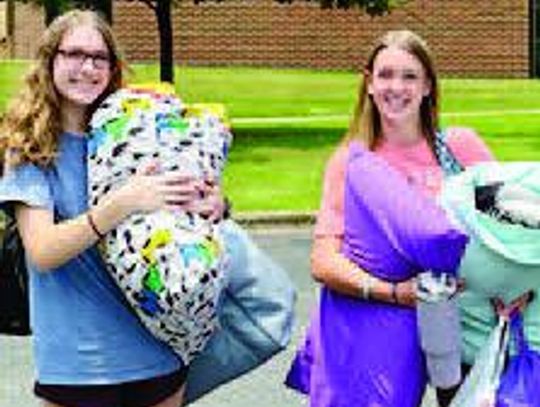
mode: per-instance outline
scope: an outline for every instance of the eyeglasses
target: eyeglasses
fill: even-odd
[[[111,63],[111,59],[108,53],[104,52],[99,52],[91,53],[78,49],[69,50],[63,49],[58,49],[57,52],[60,55],[70,64],[74,67],[80,69],[89,58],[92,62],[92,66],[96,69],[101,70],[108,69]]]

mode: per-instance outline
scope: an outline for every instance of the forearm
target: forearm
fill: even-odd
[[[104,235],[113,229],[125,218],[130,214],[136,211],[136,207],[130,205],[131,198],[128,196],[126,197],[122,189],[117,190],[109,193],[95,206],[91,207],[86,214],[83,214],[94,235]]]
[[[363,270],[343,255],[340,250],[341,243],[339,239],[329,238],[317,238],[314,243],[311,256],[311,260],[312,274],[315,279],[330,288],[343,294],[361,298],[363,293],[369,292],[369,298],[387,302],[394,302],[392,291],[392,284],[369,274],[366,270]]]
[[[98,236],[94,233],[89,224],[85,213],[75,218],[52,225],[46,228],[41,228],[35,233],[40,233],[39,239],[31,239],[30,243],[25,243],[25,247],[28,254],[33,263],[37,266],[39,270],[45,272],[58,267],[64,264],[98,241]]]
[[[86,212],[72,219],[58,223],[54,223],[52,213],[46,209],[29,207],[22,205],[17,208],[17,220],[26,251],[34,263],[42,270],[47,270],[60,266],[92,245],[102,236],[118,225],[125,218],[130,214],[137,212],[147,213],[159,210],[185,210],[194,200],[199,199],[200,186],[198,182],[178,172],[173,172],[155,175],[153,166],[148,166],[133,176],[124,184],[101,199],[98,205],[92,207]]]
[[[53,222],[52,214],[45,210],[26,207],[17,208],[17,220],[26,251],[30,259],[40,270],[45,272],[58,267],[64,264],[97,242],[100,237],[91,225],[89,215],[99,233],[103,235],[116,226],[124,218],[128,215],[129,209],[122,205],[119,195],[113,192],[96,206],[74,218],[61,221],[57,223]]]

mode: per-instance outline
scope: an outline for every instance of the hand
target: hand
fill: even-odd
[[[225,211],[225,202],[221,192],[220,186],[216,181],[209,179],[197,182],[196,188],[198,191],[198,198],[191,201],[183,207],[186,209],[212,221],[216,221],[222,219]]]
[[[512,301],[508,305],[504,304],[500,298],[495,298],[491,299],[492,305],[496,313],[502,318],[509,319],[514,313],[518,312],[522,313],[530,302],[534,299],[534,291],[530,291],[523,294]]]
[[[466,280],[463,278],[458,278],[457,281],[457,289],[456,294],[459,294],[465,291],[466,287],[467,289]]]
[[[417,302],[417,285],[416,276],[407,280],[397,283],[395,287],[396,292],[397,304],[410,307],[415,307]]]
[[[150,212],[161,209],[172,210],[185,209],[188,204],[199,197],[198,182],[191,177],[187,177],[179,172],[170,172],[162,174],[158,174],[158,165],[154,163],[144,167],[129,179],[117,192],[117,197],[121,206],[123,206],[129,214],[137,211],[146,212]]]

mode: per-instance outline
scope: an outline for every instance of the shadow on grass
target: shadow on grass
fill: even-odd
[[[233,130],[235,138],[232,153],[238,161],[267,161],[286,151],[292,151],[305,152],[317,150],[322,151],[332,151],[339,143],[347,129],[336,127],[283,127],[266,128],[260,127],[240,127]],[[502,161],[540,161],[540,137],[534,130],[517,128],[513,126],[493,128],[479,124],[475,127],[498,159]],[[275,155],[267,154],[273,150]]]
[[[234,136],[233,147],[231,151],[231,159],[235,162],[249,162],[262,163],[271,161],[283,156],[283,154],[300,154],[312,152],[331,151],[336,147],[343,136],[345,129],[327,128],[301,128],[297,127],[291,128],[246,128],[233,129]]]
[[[336,146],[343,136],[345,129],[339,128],[315,128],[311,127],[307,128],[294,127],[254,128],[241,127],[233,130],[235,146],[237,148],[249,148],[250,146],[279,148],[318,149]]]

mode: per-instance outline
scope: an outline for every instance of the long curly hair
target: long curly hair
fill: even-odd
[[[103,94],[86,110],[88,119],[96,107],[105,97],[119,88],[122,83],[122,67],[118,47],[111,28],[99,15],[92,11],[72,10],[56,18],[45,31],[38,47],[34,65],[30,69],[24,80],[21,92],[13,99],[5,113],[0,124],[0,159],[4,167],[30,163],[45,167],[51,164],[56,157],[58,146],[58,138],[62,131],[61,124],[61,98],[53,82],[53,63],[59,46],[65,34],[78,26],[89,25],[100,32],[108,48],[111,59],[111,79]]]
[[[431,87],[429,94],[423,98],[420,107],[420,117],[423,135],[434,152],[435,134],[439,129],[439,87],[431,53],[425,41],[412,31],[404,30],[399,30],[388,32],[377,40],[367,60],[364,71],[361,76],[357,102],[346,136],[346,140],[357,138],[361,139],[371,150],[375,149],[383,137],[380,113],[368,91],[366,76],[373,74],[374,62],[379,52],[388,47],[396,47],[405,51],[417,58],[422,65]]]

